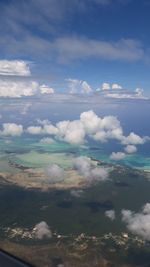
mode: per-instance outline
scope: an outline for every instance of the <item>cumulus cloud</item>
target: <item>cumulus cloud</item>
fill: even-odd
[[[48,121],[44,120],[46,121],[43,121],[43,125],[41,126],[31,126],[27,127],[26,131],[30,134],[38,134],[36,135],[40,134],[42,135],[46,134],[55,135],[58,133],[58,129],[54,126]],[[41,125],[41,122],[40,123]]]
[[[74,159],[73,164],[74,169],[75,169],[84,177],[90,181],[88,182],[97,181],[104,181],[108,179],[109,175],[109,173],[108,168],[100,167],[94,165],[91,159],[85,156],[81,156],[79,157]]]
[[[40,126],[30,126],[27,128],[27,132],[30,134],[36,135],[37,134],[42,134],[43,132],[42,127]]]
[[[132,144],[133,145],[137,145],[144,144],[146,140],[146,138],[143,138],[133,132],[131,132],[127,137],[123,137],[122,140],[122,144],[128,145]]]
[[[4,75],[19,76],[28,76],[32,73],[30,73],[29,63],[21,60],[0,60],[0,75]]]
[[[83,81],[81,80],[68,78],[68,79],[65,80],[68,82],[69,92],[70,94],[74,94],[78,93],[89,94],[93,92],[91,91],[93,91],[91,87],[87,82],[88,81]]]
[[[49,165],[46,169],[46,173],[48,177],[47,177],[49,182],[54,183],[60,182],[64,180],[64,171],[61,167],[56,164],[53,164]]]
[[[45,221],[41,221],[40,223],[36,224],[34,228],[35,234],[35,236],[37,239],[50,238],[52,237],[52,233],[48,225]]]
[[[15,97],[30,96],[34,95],[37,92],[38,88],[38,83],[34,81],[20,81],[4,80],[0,79],[0,97]]]
[[[44,84],[40,86],[40,90],[41,94],[54,94],[54,92],[55,92],[53,88],[47,86],[47,85]]]
[[[122,86],[116,83],[112,84],[112,89],[122,89]]]
[[[119,141],[122,145],[126,146],[124,150],[128,153],[132,153],[136,152],[136,145],[144,144],[145,142],[149,141],[149,137],[142,137],[132,132],[127,136],[125,136],[119,120],[114,116],[108,116],[100,117],[91,110],[80,113],[80,119],[71,121],[69,120],[57,122],[54,126],[50,121],[46,120],[40,121],[42,120],[37,120],[37,125],[32,125],[27,127],[25,131],[30,134],[37,135],[46,135],[46,139],[48,134],[56,139],[67,142],[74,145],[80,145],[85,142],[87,137],[100,142],[106,142],[112,139]],[[122,152],[113,152],[111,156],[112,159],[119,160],[126,156],[126,154]],[[22,130],[21,134],[24,131]]]
[[[111,87],[109,83],[104,82],[105,83],[103,83],[101,88],[103,89],[101,90],[107,90],[111,89]]]
[[[145,91],[141,88],[136,88],[135,91],[135,95],[138,97],[143,97],[143,92]]]
[[[74,120],[76,121],[63,121],[56,124],[58,131],[58,137],[63,140],[72,144],[80,144],[84,143],[85,134],[86,134],[82,123],[78,120]]]
[[[110,155],[110,159],[117,161],[118,159],[118,161],[124,159],[126,156],[126,154],[122,152],[112,152],[111,157]]]
[[[109,219],[113,221],[113,219],[114,221],[116,217],[115,212],[114,210],[108,210],[106,211],[105,212],[105,216],[109,218]]]
[[[0,131],[0,135],[9,136],[20,136],[23,132],[23,127],[24,126],[13,123],[5,123],[2,125],[3,127],[2,131]]]
[[[129,154],[136,153],[137,151],[137,149],[135,145],[127,145],[124,150],[125,150],[125,152]]]
[[[85,81],[83,81],[81,85],[82,89],[82,91],[80,92],[88,94],[92,92],[92,89],[90,85]]]
[[[128,230],[132,232],[134,234],[139,235],[142,239],[150,241],[150,203],[146,203],[143,207],[141,211],[142,212],[135,213],[129,210],[125,210],[123,209],[121,213],[122,215],[122,220],[125,224],[126,223]]]

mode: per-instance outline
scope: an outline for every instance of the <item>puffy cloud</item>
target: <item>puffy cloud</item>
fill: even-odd
[[[43,132],[44,134],[57,135],[58,134],[58,130],[57,127],[56,127],[50,123],[46,124],[45,124],[43,128]]]
[[[109,83],[104,82],[105,83],[103,83],[101,88],[103,89],[101,90],[107,90],[111,89],[111,87]]]
[[[99,167],[94,165],[90,158],[89,158],[85,156],[81,156],[75,159],[74,158],[73,164],[74,168],[83,176],[90,182],[95,181],[104,181],[108,179],[109,175],[109,173],[108,168]]]
[[[40,90],[41,94],[54,94],[54,89],[45,85],[46,84],[44,84],[40,86]]]
[[[132,132],[128,136],[124,136],[123,130],[118,119],[114,116],[110,116],[100,117],[95,114],[93,110],[89,110],[80,114],[80,119],[71,121],[60,121],[55,125],[51,124],[48,120],[40,121],[41,120],[36,121],[42,126],[31,126],[27,128],[27,132],[33,134],[39,134],[54,135],[58,139],[76,145],[84,143],[87,136],[97,141],[104,142],[108,141],[110,139],[118,140],[121,144],[126,146],[125,151],[127,148],[129,154],[129,150],[135,151],[135,147],[133,145],[143,144],[147,141],[149,141],[149,137],[141,137]],[[112,154],[112,158],[119,159],[124,157],[126,153],[120,152]]]
[[[111,219],[112,221],[115,220],[116,217],[115,212],[114,210],[108,210],[106,211],[105,212],[105,216]]]
[[[50,123],[50,122],[45,120],[44,122],[43,120],[43,125],[41,126],[29,126],[26,131],[30,134],[45,134],[56,135],[58,133],[58,129],[54,126],[51,124]],[[40,123],[41,125],[41,122]]]
[[[71,94],[81,93],[86,94],[92,93],[93,90],[92,89],[90,85],[85,81],[80,80],[76,79],[72,79],[70,78],[65,80],[68,82],[69,92]]]
[[[45,221],[43,221],[35,225],[34,229],[35,233],[35,236],[37,239],[50,238],[52,237],[52,233],[49,227]]]
[[[19,76],[29,76],[30,74],[29,64],[27,62],[20,60],[0,60],[0,75],[4,75]]]
[[[137,149],[135,145],[127,145],[124,150],[126,150],[124,151],[130,154],[137,152]]]
[[[116,83],[112,84],[112,89],[122,89],[122,86]]]
[[[92,92],[92,89],[90,85],[85,81],[83,81],[81,85],[82,89],[82,91],[80,92],[88,94]]]
[[[73,164],[74,168],[80,172],[81,174],[82,175],[86,177],[87,176],[89,176],[89,174],[91,167],[91,159],[85,156],[81,156],[79,157],[75,159],[74,158]]]
[[[91,110],[86,112],[81,113],[80,118],[80,120],[84,127],[87,133],[92,134],[96,132],[99,128],[100,122],[101,122],[101,118],[100,118]]]
[[[108,179],[109,175],[108,169],[101,167],[96,167],[92,169],[91,168],[90,175],[91,179],[95,181],[104,181]]]
[[[4,123],[3,126],[3,130],[1,131],[0,132],[1,135],[8,136],[20,136],[23,132],[23,127],[24,126],[13,123]]]
[[[34,81],[20,81],[4,80],[0,79],[0,97],[15,97],[30,96],[34,95],[37,92],[38,88],[38,83]]]
[[[36,135],[37,134],[42,134],[43,132],[42,127],[40,126],[30,126],[27,128],[27,132],[30,134]]]
[[[130,144],[135,145],[144,144],[146,140],[146,139],[144,136],[143,138],[133,132],[131,132],[127,137],[123,137],[122,142],[122,144],[126,144],[126,145]]]
[[[60,182],[64,180],[64,171],[61,167],[56,164],[53,164],[49,165],[46,169],[46,173],[48,176],[47,178],[50,183],[55,183]]]
[[[135,90],[136,96],[140,97],[144,96],[143,95],[144,90],[140,88],[136,88]]]
[[[150,203],[146,203],[143,207],[141,211],[142,212],[135,213],[129,210],[125,210],[123,209],[121,213],[122,213],[122,221],[126,223],[128,230],[132,232],[134,234],[138,235],[145,240],[146,240],[150,241]]]
[[[58,123],[57,126],[59,130],[58,134],[59,138],[63,139],[63,140],[72,144],[80,144],[84,143],[85,133],[85,132],[84,128],[82,124],[79,120],[74,120],[76,121],[66,121]]]
[[[110,159],[115,160],[117,161],[118,159],[118,161],[124,159],[126,155],[125,153],[121,152],[112,152],[112,155],[111,153]]]

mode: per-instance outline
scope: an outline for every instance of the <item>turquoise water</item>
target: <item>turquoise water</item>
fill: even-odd
[[[33,155],[33,159],[35,159],[37,155],[33,153],[34,152],[40,153],[44,155],[43,161],[37,158],[37,166],[39,162],[41,168],[43,163],[44,165],[49,163],[51,158],[47,154],[62,153],[62,158],[66,156],[74,157],[82,155],[86,156],[108,163],[119,164],[127,166],[144,170],[150,170],[150,157],[147,155],[143,155],[138,153],[126,156],[123,160],[118,161],[114,161],[110,159],[110,155],[114,148],[113,145],[108,146],[108,144],[95,143],[89,142],[81,146],[71,145],[67,143],[59,141],[58,140],[51,144],[40,143],[40,137],[26,137],[22,136],[24,137],[14,138],[8,142],[0,141],[0,148],[1,152],[0,157],[3,158],[3,157],[11,159],[16,157],[16,155],[19,155],[20,164],[22,158],[22,163],[24,162],[23,158],[29,155],[30,160],[28,160],[29,167],[32,167],[32,162],[31,157],[32,159],[31,150]],[[45,162],[44,160],[45,157]]]

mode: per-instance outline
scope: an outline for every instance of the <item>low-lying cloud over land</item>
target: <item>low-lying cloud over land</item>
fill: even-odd
[[[122,220],[127,226],[128,230],[134,234],[138,235],[145,240],[146,240],[150,241],[150,203],[146,203],[142,208],[140,212],[136,213],[131,211],[132,210],[122,210]]]
[[[36,224],[34,228],[35,232],[35,236],[37,239],[50,238],[52,237],[52,233],[48,225],[45,221],[41,221],[40,223]]]
[[[63,167],[62,169],[59,165],[55,164],[53,164],[49,165],[46,169],[46,172],[48,181],[52,183],[54,182],[57,183],[55,182],[60,182],[64,180],[64,172]]]
[[[108,210],[106,211],[105,212],[105,216],[109,218],[109,219],[113,221],[113,219],[114,221],[116,217],[115,212],[114,210]]]
[[[88,182],[99,181],[103,181],[107,180],[109,176],[109,172],[108,168],[101,167],[94,165],[91,159],[85,156],[81,156],[79,157],[74,159],[73,164],[74,168],[84,177],[90,181]]]

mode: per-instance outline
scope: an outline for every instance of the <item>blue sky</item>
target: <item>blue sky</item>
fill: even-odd
[[[22,60],[29,63],[32,76],[36,81],[46,84],[60,92],[66,92],[66,79],[70,78],[85,81],[93,88],[96,89],[100,87],[102,83],[116,83],[128,90],[134,90],[137,88],[143,88],[145,95],[149,96],[150,81],[149,77],[150,63],[150,51],[149,47],[150,39],[149,33],[150,7],[150,2],[147,0],[66,0],[24,0],[20,1],[14,0],[0,0],[0,15],[1,19],[0,28],[0,59],[9,61],[14,60]],[[11,77],[7,77],[9,81]]]

